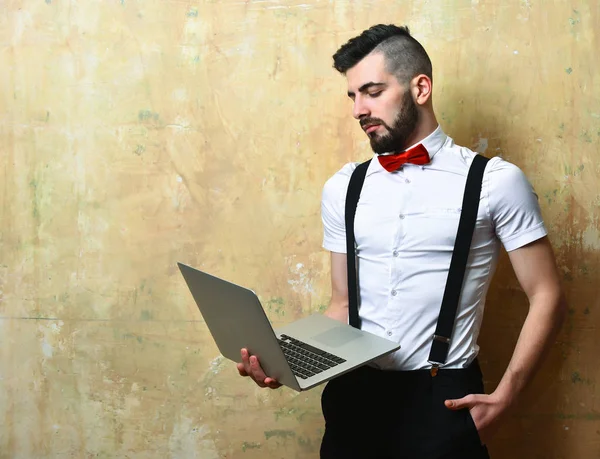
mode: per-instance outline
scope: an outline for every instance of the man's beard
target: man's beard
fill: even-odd
[[[375,132],[369,135],[372,150],[377,154],[402,151],[408,147],[407,142],[414,131],[418,122],[419,114],[417,107],[411,96],[410,91],[406,91],[403,97],[401,109],[390,128],[383,120],[376,118],[365,118],[360,121],[361,126],[373,124],[381,124],[388,132],[380,136]]]

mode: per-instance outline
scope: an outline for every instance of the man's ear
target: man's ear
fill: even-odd
[[[423,74],[419,74],[411,80],[411,90],[415,103],[419,105],[425,105],[430,98],[432,93],[432,81],[427,75]]]

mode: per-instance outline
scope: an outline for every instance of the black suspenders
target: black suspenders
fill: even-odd
[[[432,345],[428,360],[435,369],[445,363],[447,358],[469,253],[478,211],[484,170],[489,159],[481,155],[476,155],[468,172],[463,198],[462,209],[455,243],[437,325],[433,338]],[[345,205],[348,286],[349,302],[349,325],[359,329],[361,325],[358,312],[359,306],[354,228],[354,222],[356,209],[370,160],[358,165],[351,177],[349,182]]]
[[[354,222],[356,209],[368,167],[371,160],[369,160],[356,167],[351,177],[349,182],[345,204],[345,215],[346,237],[348,286],[349,304],[349,324],[354,327],[360,329],[361,325],[358,313],[358,292],[356,262],[355,240],[354,231]]]

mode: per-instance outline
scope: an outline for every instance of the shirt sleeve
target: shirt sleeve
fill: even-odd
[[[356,167],[356,163],[350,163],[345,166],[327,181],[323,188],[321,206],[321,214],[324,231],[323,242],[323,247],[327,250],[338,253],[346,253],[345,209],[345,201],[349,180],[352,173]]]
[[[495,228],[495,232],[507,251],[515,250],[547,235],[547,231],[543,221],[537,195],[523,172],[516,166],[499,158],[493,158],[488,164],[489,170],[487,179],[488,183],[488,211]]]

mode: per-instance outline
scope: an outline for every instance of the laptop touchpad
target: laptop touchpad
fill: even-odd
[[[349,342],[361,337],[362,335],[360,332],[349,327],[336,327],[314,336],[313,339],[327,346],[336,347],[347,344]]]

